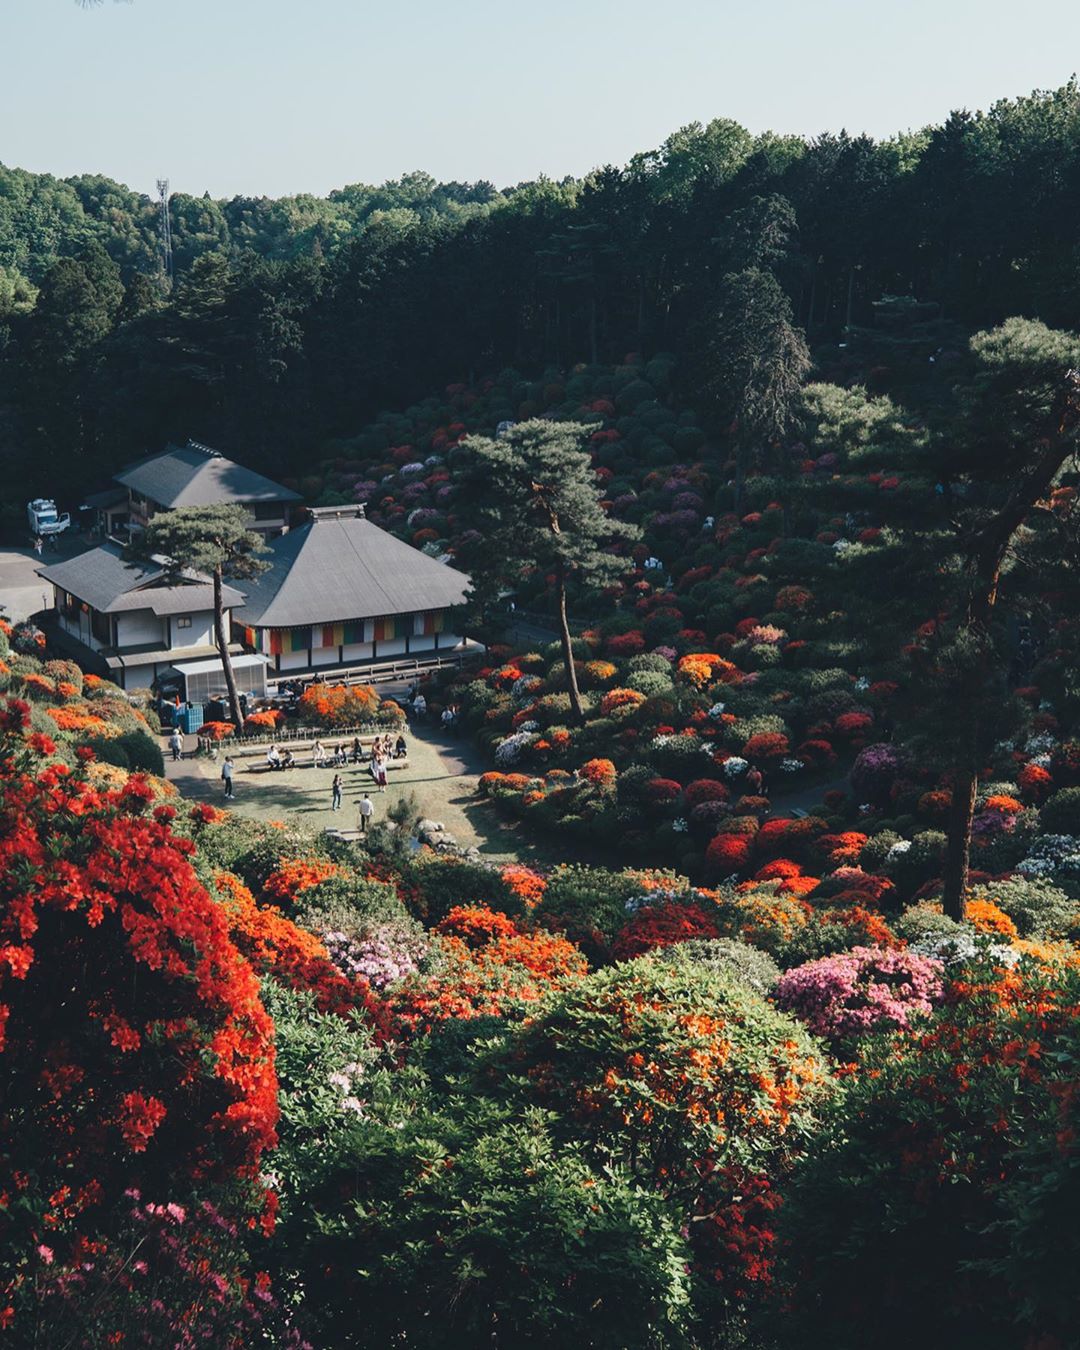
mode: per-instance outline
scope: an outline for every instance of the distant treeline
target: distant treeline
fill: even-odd
[[[1060,90],[996,104],[987,113],[954,113],[941,125],[878,142],[864,136],[754,136],[729,120],[687,127],[622,168],[604,167],[583,180],[537,181],[499,192],[491,184],[442,184],[418,173],[381,187],[351,186],[321,198],[211,200],[176,194],[171,203],[176,278],[171,292],[161,282],[155,202],[98,176],[62,180],[0,168],[0,450],[13,471],[5,475],[8,496],[41,486],[43,454],[76,484],[90,483],[117,462],[174,436],[193,435],[280,471],[297,467],[318,443],[353,430],[376,409],[401,404],[448,381],[511,364],[526,370],[663,350],[699,356],[716,296],[747,221],[795,220],[776,249],[762,248],[812,341],[873,320],[873,304],[884,295],[915,297],[929,314],[975,328],[1020,312],[1066,327],[1080,325],[1080,93],[1074,80]]]

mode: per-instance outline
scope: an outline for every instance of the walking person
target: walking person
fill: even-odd
[[[234,768],[232,758],[227,756],[222,767],[221,773],[221,777],[224,787],[224,796],[225,800],[234,800],[233,779],[233,772]]]
[[[366,792],[360,800],[358,806],[358,827],[361,834],[366,834],[369,822],[372,818],[374,813],[374,806]]]
[[[172,753],[172,758],[174,762],[182,760],[183,754],[183,735],[178,727],[174,727],[169,743]]]
[[[335,774],[332,784],[332,812],[341,809],[342,803],[342,792],[343,788],[342,779],[340,774]]]
[[[388,776],[386,760],[381,758],[378,763],[378,784],[380,792],[385,792],[387,787],[388,780]]]

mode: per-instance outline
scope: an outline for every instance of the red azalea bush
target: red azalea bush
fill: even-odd
[[[713,878],[722,878],[738,872],[746,866],[750,859],[751,849],[750,841],[743,835],[726,833],[717,835],[709,844],[706,853],[707,872]]]
[[[616,937],[612,951],[616,960],[632,959],[650,950],[698,938],[714,938],[720,935],[715,922],[698,904],[668,903],[641,907]]]
[[[776,761],[787,755],[790,749],[788,738],[783,734],[771,732],[751,736],[744,746],[742,753],[748,759],[757,764],[768,764]]]
[[[0,1063],[5,1088],[0,1107],[0,1152],[7,1223],[1,1239],[0,1307],[22,1287],[21,1269],[34,1247],[46,1243],[58,1264],[80,1260],[101,1232],[124,1190],[133,1185],[161,1198],[181,1198],[193,1189],[255,1178],[260,1157],[275,1140],[277,1106],[272,1025],[260,1002],[257,978],[230,938],[225,915],[197,879],[189,861],[193,844],[173,835],[167,820],[144,815],[151,789],[134,778],[122,793],[95,792],[60,764],[34,769],[21,737],[29,719],[26,705],[10,703],[0,722]]]
[[[688,783],[684,791],[684,795],[687,806],[690,809],[710,801],[727,802],[731,794],[724,784],[712,779],[698,779]]]
[[[677,800],[682,792],[681,784],[674,780],[662,778],[655,778],[646,783],[645,792],[647,799],[655,803],[667,803]]]

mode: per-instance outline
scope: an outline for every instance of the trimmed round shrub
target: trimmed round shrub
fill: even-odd
[[[691,938],[665,948],[661,955],[664,960],[679,966],[699,966],[733,978],[762,995],[768,995],[780,978],[781,970],[768,954],[745,942],[732,938]]]
[[[1040,823],[1043,833],[1073,835],[1080,833],[1080,787],[1068,787],[1055,792],[1043,805],[1039,814]]]

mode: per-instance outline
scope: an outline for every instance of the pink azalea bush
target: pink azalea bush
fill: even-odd
[[[943,995],[942,962],[907,950],[878,947],[857,947],[839,954],[811,961],[786,972],[774,990],[776,1005],[798,1017],[809,1029],[836,1047],[886,1026],[907,1030],[913,1021],[928,1014]]]

